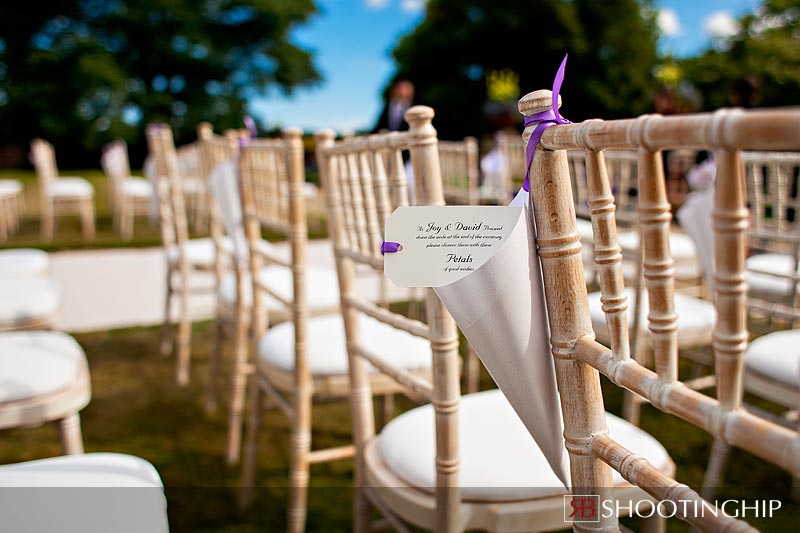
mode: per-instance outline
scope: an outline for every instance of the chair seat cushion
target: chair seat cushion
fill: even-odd
[[[411,370],[430,368],[432,358],[429,341],[394,328],[365,315],[359,315],[359,332],[362,346],[381,356],[395,365]],[[310,371],[314,375],[342,375],[348,373],[348,364],[343,321],[341,315],[328,315],[309,319],[307,323],[307,351]],[[259,340],[257,349],[259,365],[271,365],[287,371],[294,370],[295,351],[294,322],[284,322],[270,329]]]
[[[150,198],[153,193],[153,187],[151,183],[144,178],[134,177],[128,177],[123,183],[123,191],[126,196],[130,196],[142,198]]]
[[[87,363],[83,350],[71,336],[60,332],[47,331],[0,332],[0,402],[9,402],[34,397],[61,390],[73,383]]]
[[[83,178],[77,177],[63,177],[55,180],[50,187],[49,192],[50,196],[63,196],[86,197],[93,197],[94,190],[91,184]]]
[[[800,388],[800,329],[774,332],[761,336],[750,343],[745,355],[746,370],[755,372],[777,382],[782,383],[790,387]]]
[[[19,321],[52,317],[58,311],[60,303],[59,285],[54,281],[46,278],[34,277],[0,279],[0,325]]]
[[[29,276],[38,276],[46,274],[49,268],[50,263],[49,256],[46,252],[36,249],[21,248],[19,249],[11,249],[0,251],[0,279],[5,279],[10,277]]]
[[[216,247],[213,238],[199,238],[187,240],[184,244],[184,248],[189,264],[196,267],[207,268],[213,267],[216,255]],[[167,253],[167,260],[172,264],[176,264],[179,259],[179,250],[178,245],[173,245],[168,248]],[[227,237],[223,237],[222,244],[229,252],[233,247],[232,242]]]
[[[112,453],[91,453],[78,455],[58,457],[15,464],[0,466],[0,513],[3,517],[3,529],[7,531],[32,531],[131,532],[168,532],[167,504],[159,474],[149,462],[134,456]],[[35,497],[30,488],[36,488]]]
[[[769,274],[775,274],[787,276],[792,274],[792,270],[796,268],[795,274],[800,274],[800,266],[795,266],[795,260],[792,255],[776,253],[767,253],[749,257],[746,262],[746,278],[749,289],[753,296],[761,296],[772,298],[788,297],[792,292],[793,280],[777,277]],[[762,272],[753,272],[752,270],[760,271]]]
[[[334,270],[310,267],[306,271],[306,282],[307,305],[313,310],[333,310],[339,306],[340,298],[338,287],[338,279]],[[262,269],[261,276],[262,284],[272,289],[283,298],[293,301],[293,278],[291,270],[285,267],[277,265],[272,265]],[[236,303],[236,277],[233,271],[225,274],[218,288],[218,294],[222,303],[233,307]],[[242,278],[243,282],[243,299],[245,307],[250,307],[252,303],[252,285],[249,273],[245,273]],[[266,306],[269,311],[286,311],[286,306],[264,292]]]
[[[18,180],[0,179],[0,196],[11,196],[20,194],[22,191],[22,184]]]
[[[459,481],[464,499],[476,500],[514,500],[546,497],[566,493],[561,482],[550,467],[541,451],[501,391],[491,390],[462,396],[459,408]],[[432,491],[435,486],[435,427],[433,406],[429,404],[404,413],[387,424],[378,437],[377,446],[386,465],[398,476],[413,486]],[[666,473],[672,470],[672,462],[665,448],[648,433],[613,415],[607,413],[606,418],[610,436]],[[624,480],[614,471],[614,482],[619,485]]]
[[[693,341],[697,339],[709,339],[716,320],[716,312],[714,305],[710,302],[676,292],[675,297],[675,306],[677,317],[679,344]],[[602,338],[608,338],[609,334],[604,313],[602,307],[600,292],[589,293],[589,309],[594,330]],[[648,295],[647,291],[643,290],[640,305],[641,318],[640,322],[642,331],[647,331]],[[629,328],[633,326],[634,289],[626,287],[625,291],[628,301],[628,308],[627,312]]]
[[[676,262],[685,261],[697,261],[697,252],[695,244],[691,237],[683,233],[679,233],[672,231],[669,234],[670,252],[672,257]],[[625,250],[634,250],[640,248],[640,236],[638,231],[624,231],[618,233],[618,244]]]

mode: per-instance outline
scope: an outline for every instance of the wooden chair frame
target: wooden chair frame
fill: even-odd
[[[101,165],[108,179],[110,200],[113,214],[113,225],[120,233],[124,240],[132,239],[134,232],[134,221],[136,216],[149,217],[150,211],[150,198],[128,194],[125,189],[125,181],[132,178],[127,149],[127,144],[122,140],[115,140],[104,147],[101,159]],[[109,158],[118,157],[117,163],[112,163]]]
[[[85,240],[94,240],[96,231],[95,222],[94,197],[93,190],[90,196],[80,195],[52,194],[52,188],[58,179],[75,177],[59,176],[54,150],[51,144],[41,139],[34,139],[31,143],[32,161],[35,166],[40,189],[41,211],[41,224],[42,238],[49,242],[53,238],[56,216],[67,216],[78,215],[81,219],[83,233]]]
[[[683,115],[679,117],[642,116],[637,119],[587,122],[548,128],[533,157],[531,199],[535,214],[552,345],[564,419],[566,444],[570,455],[572,488],[608,499],[612,468],[660,500],[702,500],[698,493],[663,474],[647,462],[608,437],[603,414],[600,371],[616,385],[638,393],[662,411],[676,415],[729,444],[741,448],[795,474],[800,473],[800,439],[797,433],[741,410],[743,356],[747,345],[745,263],[747,214],[740,150],[797,150],[800,139],[800,110],[721,110],[713,114]],[[716,400],[690,389],[677,380],[678,357],[672,262],[669,250],[669,225],[671,221],[659,151],[670,148],[700,148],[713,147],[718,171],[714,213],[716,271],[714,290],[718,316],[713,343],[718,390]],[[639,162],[639,217],[643,228],[644,274],[650,302],[649,322],[656,372],[648,370],[630,358],[621,251],[617,243],[613,197],[606,173],[602,149],[637,149]],[[612,332],[611,350],[595,342],[590,320],[567,160],[565,150],[585,149],[592,221],[596,229],[594,250],[609,328]],[[679,509],[678,516],[702,530],[749,530],[748,525],[723,516],[687,516]],[[528,116],[550,108],[551,91],[536,91],[520,100],[520,111]],[[616,517],[602,518],[597,525],[573,524],[576,532],[618,527]],[[533,128],[527,128],[523,136],[527,142]]]
[[[24,198],[22,184],[16,180],[10,180],[0,179],[0,242],[7,240],[9,236],[18,229],[24,210]],[[2,184],[10,184],[12,190],[3,191]],[[14,192],[13,188],[19,189]]]
[[[168,125],[150,124],[147,129],[148,148],[154,159],[162,241],[167,257],[167,269],[164,320],[161,330],[161,352],[165,355],[171,354],[173,346],[171,310],[173,297],[179,297],[179,308],[176,367],[176,380],[179,385],[187,385],[190,378],[191,337],[191,323],[189,317],[189,297],[191,292],[198,292],[189,285],[193,272],[204,271],[216,271],[219,254],[215,254],[214,266],[194,264],[187,255],[186,250],[189,234],[182,184],[182,177],[178,162],[178,157],[171,130]],[[177,250],[177,261],[170,260],[170,250]]]

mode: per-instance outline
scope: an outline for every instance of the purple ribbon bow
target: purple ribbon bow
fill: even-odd
[[[253,118],[248,115],[244,115],[243,121],[245,125],[251,139],[257,139],[257,130],[255,122]]]
[[[381,246],[380,252],[382,256],[386,253],[395,253],[399,251],[400,247],[400,243],[389,241],[384,241]]]
[[[526,191],[530,191],[530,168],[536,148],[538,145],[545,130],[550,127],[557,124],[571,124],[571,122],[560,115],[558,109],[558,100],[561,87],[563,82],[568,54],[566,54],[557,72],[553,83],[552,94],[552,109],[529,116],[524,116],[524,125],[526,128],[530,126],[536,126],[531,135],[526,148],[526,175],[522,187]]]

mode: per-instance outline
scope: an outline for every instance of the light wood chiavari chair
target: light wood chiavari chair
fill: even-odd
[[[84,238],[88,240],[93,240],[95,236],[94,190],[91,184],[83,178],[72,176],[59,176],[54,150],[51,144],[41,139],[34,139],[31,143],[31,158],[35,168],[40,190],[42,238],[47,241],[52,240],[53,236],[56,216],[65,216],[76,215],[80,216]]]
[[[599,374],[647,399],[657,409],[677,416],[732,446],[737,446],[796,475],[800,470],[800,439],[797,432],[756,416],[741,408],[748,333],[745,265],[748,216],[740,150],[797,150],[800,142],[800,111],[795,109],[773,110],[721,110],[715,113],[668,117],[646,116],[631,120],[591,121],[546,129],[532,163],[532,202],[536,216],[537,238],[543,273],[553,353],[565,425],[564,435],[570,456],[572,486],[603,500],[610,497],[612,469],[659,500],[686,501],[704,505],[699,493],[679,483],[609,435],[602,416],[603,402]],[[671,218],[660,153],[660,149],[714,149],[717,168],[717,184],[713,211],[716,267],[713,290],[717,316],[712,339],[717,390],[715,399],[691,389],[678,380],[679,317],[675,297],[675,279],[669,239]],[[642,230],[644,277],[648,297],[648,326],[655,364],[655,373],[632,360],[627,323],[627,300],[621,267],[622,255],[616,236],[613,196],[604,161],[604,149],[636,149],[638,154],[638,215]],[[603,308],[611,336],[610,349],[595,341],[582,269],[580,238],[577,231],[566,150],[585,150],[591,216],[595,226],[594,253],[598,266]],[[747,524],[720,513],[686,513],[695,507],[677,505],[677,516],[702,530],[750,530]],[[537,91],[521,99],[520,109],[526,116],[550,107],[551,91]],[[574,524],[576,531],[617,528],[617,518],[602,516],[597,524]]]
[[[130,240],[134,233],[134,221],[136,216],[149,217],[151,199],[154,193],[153,185],[145,178],[132,176],[128,156],[126,143],[121,140],[116,140],[104,147],[101,157],[101,165],[109,181],[109,189],[114,225],[124,240]]]
[[[433,110],[419,105],[405,112],[410,131],[392,137],[376,136],[335,143],[330,136],[318,135],[318,159],[328,200],[329,218],[334,238],[349,359],[354,440],[357,452],[355,468],[355,532],[370,531],[373,508],[379,511],[397,531],[410,531],[408,524],[444,532],[472,529],[499,531],[563,530],[565,490],[507,400],[498,390],[460,396],[459,385],[458,338],[455,323],[434,292],[426,289],[427,324],[372,305],[359,295],[354,280],[356,266],[366,265],[382,272],[383,260],[379,254],[385,220],[394,208],[409,204],[405,178],[389,180],[380,164],[374,174],[350,172],[347,161],[376,157],[376,152],[410,149],[418,205],[444,205],[436,136],[432,123]],[[433,381],[409,373],[392,361],[389,339],[372,347],[361,323],[365,315],[418,338],[424,355],[433,359]],[[402,385],[412,398],[430,403],[397,417],[377,433],[371,399],[376,387],[370,371],[376,368]],[[674,466],[663,448],[639,429],[613,417],[614,430],[637,443],[645,442],[669,474]],[[639,489],[621,489],[626,496],[641,495]]]

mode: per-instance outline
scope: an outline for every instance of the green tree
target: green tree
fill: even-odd
[[[593,117],[612,118],[634,115],[649,110],[654,84],[651,71],[657,60],[656,44],[657,34],[653,11],[649,3],[630,0],[600,2],[586,0],[429,0],[425,19],[416,29],[402,39],[393,51],[399,75],[412,80],[416,87],[415,101],[433,106],[437,113],[436,126],[443,138],[459,138],[467,134],[480,135],[488,128],[486,113],[478,112],[487,101],[487,74],[510,70],[519,75],[519,86],[523,94],[538,89],[551,87],[555,72],[564,54],[569,53],[566,80],[562,89],[563,115],[574,121]]]
[[[142,154],[144,143],[143,127],[151,121],[171,123],[180,142],[192,140],[196,123],[207,119],[219,129],[240,126],[248,98],[274,87],[288,93],[299,86],[315,83],[320,79],[309,52],[293,44],[289,37],[294,26],[304,23],[318,11],[312,0],[44,0],[35,2],[9,2],[0,7],[0,145],[16,145],[24,155],[31,137],[43,136],[55,144],[61,165],[96,163],[99,146],[114,138],[126,138],[133,152]]]
[[[739,31],[730,38],[718,41],[715,46],[696,57],[685,59],[681,64],[684,77],[696,85],[704,96],[704,107],[708,110],[731,105],[731,88],[735,81],[747,76],[753,77],[760,82],[758,105],[767,106],[796,105],[800,91],[800,0],[767,0],[753,12],[739,19]]]

